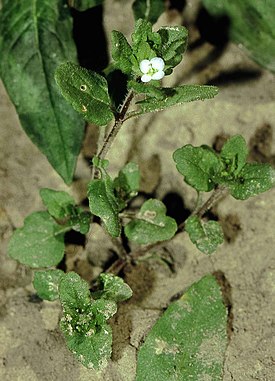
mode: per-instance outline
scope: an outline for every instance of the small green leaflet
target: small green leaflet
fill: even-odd
[[[89,208],[90,206],[91,213],[101,218],[107,231],[110,235],[114,237],[118,237],[121,231],[121,225],[119,217],[119,204],[117,199],[114,193],[114,185],[112,180],[107,174],[104,178],[100,179],[93,180],[89,183],[88,190]]]
[[[270,189],[274,186],[275,179],[274,174],[274,169],[269,164],[253,163],[247,163],[242,169],[239,174],[234,180],[226,182],[225,183],[228,187],[232,196],[237,199],[244,200],[250,197],[257,195],[266,191]]]
[[[171,88],[161,88],[156,90],[158,94],[163,94],[163,98],[161,99],[151,97],[151,96],[141,101],[136,102],[136,104],[140,110],[140,114],[151,112],[159,111],[175,105],[193,101],[213,98],[214,96],[218,94],[218,88],[214,86],[188,85],[184,85],[179,87]],[[148,91],[144,91],[144,93],[148,93]],[[135,86],[135,91],[137,88]]]
[[[205,222],[201,220],[196,216],[190,216],[185,222],[185,230],[189,235],[190,239],[196,246],[200,251],[208,255],[212,254],[217,249],[218,245],[222,244],[224,239],[223,236],[223,232],[221,227],[219,223],[215,221],[209,221]]]
[[[144,343],[138,352],[137,373],[136,381],[166,381],[170,380],[181,381],[191,380],[196,381],[222,381],[224,358],[228,340],[227,335],[227,313],[217,281],[213,276],[207,275],[197,282],[193,284],[179,300],[171,304],[150,331]]]
[[[59,286],[59,295],[63,310],[63,316],[60,322],[60,327],[62,331],[68,347],[85,367],[100,370],[107,366],[107,361],[111,358],[112,343],[112,333],[111,328],[106,322],[116,311],[116,306],[114,302],[109,300],[101,301],[93,301],[90,295],[88,283],[82,279],[75,273],[68,273],[62,277]]]
[[[118,176],[114,181],[114,187],[116,192],[116,196],[118,199],[121,205],[120,209],[124,209],[126,206],[128,201],[132,198],[137,195],[139,187],[140,175],[139,169],[137,163],[129,162],[120,170]]]
[[[225,163],[226,167],[226,170],[230,176],[232,173],[235,177],[239,173],[244,166],[248,155],[248,148],[245,139],[239,135],[235,135],[228,140],[223,146],[221,151],[220,156]]]
[[[57,219],[61,219],[67,217],[70,213],[70,207],[76,204],[75,203],[75,202],[72,196],[71,196],[66,192],[62,191],[58,191],[46,188],[42,188],[40,191],[40,195],[45,206],[47,208],[50,215]]]
[[[175,234],[177,230],[177,223],[173,218],[166,216],[166,208],[164,204],[160,201],[155,199],[148,199],[142,206],[140,210],[135,219],[128,223],[125,227],[125,233],[129,240],[133,241],[139,244],[148,244],[166,240],[171,239]]]
[[[61,226],[57,224],[48,212],[34,212],[25,219],[23,228],[17,228],[10,240],[8,248],[8,255],[12,258],[19,261],[21,263],[34,268],[55,266],[62,260],[64,253],[65,246],[64,245],[64,233],[71,228]]]
[[[165,5],[163,0],[135,0],[132,6],[133,10],[134,16],[136,20],[141,19],[147,20],[153,24],[158,20],[159,16],[163,13],[165,9]]]
[[[118,302],[124,301],[130,298],[133,293],[130,287],[124,282],[122,278],[113,275],[109,273],[102,273],[99,277],[99,282],[100,288],[104,289],[97,291],[92,294],[95,299],[101,298],[111,300]]]
[[[55,72],[55,78],[63,96],[73,106],[75,110],[81,113],[86,120],[99,126],[104,126],[113,119],[113,113],[111,107],[111,101],[108,92],[108,85],[106,79],[100,75],[77,65],[71,62],[68,62],[60,65]]]
[[[60,270],[54,269],[55,270],[37,271],[34,272],[34,276],[33,285],[37,292],[38,296],[42,299],[51,301],[55,300],[59,298],[59,293],[58,291],[59,283],[64,274],[64,272]]]
[[[209,147],[205,146],[197,147],[193,147],[192,145],[188,144],[176,150],[173,155],[173,158],[176,164],[177,169],[184,177],[185,182],[193,187],[198,191],[203,191],[207,192],[212,190],[215,185],[215,176],[220,172],[223,167],[221,162],[217,154]]]
[[[116,31],[112,31],[111,39],[112,45],[112,58],[114,59],[116,68],[121,70],[124,73],[130,75],[132,71],[132,62],[131,58],[133,53],[132,54],[132,49],[124,35],[120,32]]]

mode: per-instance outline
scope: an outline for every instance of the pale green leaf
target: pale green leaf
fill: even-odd
[[[22,127],[33,142],[46,156],[50,163],[66,183],[71,183],[78,155],[81,147],[84,130],[84,123],[82,119],[63,99],[54,80],[54,72],[58,65],[67,60],[76,61],[76,51],[72,36],[72,21],[69,11],[64,5],[64,0],[52,1],[48,0],[40,1],[3,0],[0,15],[0,49],[1,53],[0,66],[0,74],[9,95],[16,108]]]
[[[171,304],[161,317],[152,328],[138,353],[137,374],[136,381],[185,381],[189,380],[198,381],[222,381],[224,358],[227,345],[227,313],[218,284],[213,276],[207,275],[198,282],[193,284],[179,300]]]
[[[266,191],[270,189],[274,186],[274,170],[269,164],[253,163],[247,163],[242,169],[237,177],[231,181],[224,183],[229,187],[230,193],[233,197],[237,199],[244,200],[250,197],[257,195]]]
[[[34,276],[33,285],[37,292],[38,296],[42,299],[52,301],[58,299],[59,295],[58,289],[59,285],[59,283],[64,274],[63,270],[53,269],[55,270],[37,271],[34,272]]]
[[[63,96],[73,107],[77,111],[81,113],[86,120],[99,126],[105,126],[113,117],[111,106],[111,101],[108,92],[108,85],[106,80],[103,76],[79,66],[71,62],[67,62],[58,67],[55,73],[55,78]]]
[[[116,68],[121,70],[123,73],[127,74],[131,74],[132,72],[132,62],[131,58],[133,54],[132,49],[125,37],[121,32],[116,31],[112,31],[111,39],[112,43],[112,58],[114,59],[115,65]]]
[[[110,300],[117,302],[125,301],[131,297],[133,293],[130,287],[124,282],[122,278],[109,273],[102,273],[99,277],[99,282],[101,290],[97,291],[93,293],[93,297],[97,299],[102,298]]]
[[[219,223],[215,221],[209,221],[205,222],[201,220],[196,216],[190,216],[185,222],[185,230],[189,235],[190,239],[196,246],[200,251],[204,253],[209,255],[216,251],[218,245],[222,244],[224,239],[223,232],[221,227]]]
[[[49,214],[50,214],[55,218],[59,219],[67,217],[70,213],[70,207],[76,204],[75,203],[75,202],[72,196],[71,196],[66,192],[62,191],[58,191],[46,188],[42,188],[40,191],[40,195],[45,206],[48,210]]]
[[[63,230],[61,226],[56,224],[56,223],[49,213],[45,212],[34,212],[25,219],[23,227],[16,229],[10,240],[8,248],[8,255],[12,258],[19,261],[21,263],[34,268],[55,266],[62,260],[64,253],[65,246],[64,245],[64,232],[67,230]]]
[[[140,111],[140,114],[151,112],[159,111],[175,105],[193,101],[213,98],[214,96],[218,94],[218,88],[214,86],[188,85],[178,86],[180,87],[170,88],[164,88],[158,89],[163,93],[163,98],[161,99],[150,97],[136,103],[139,107]]]
[[[146,244],[153,243],[170,239],[174,236],[177,230],[177,223],[173,218],[166,216],[166,208],[164,204],[160,201],[155,199],[148,199],[142,206],[139,212],[134,219],[125,226],[125,233],[129,240],[133,241],[139,244]]]
[[[114,186],[113,182],[109,176],[106,176],[105,178],[93,180],[89,183],[88,190],[89,208],[90,206],[91,213],[101,218],[107,231],[110,235],[115,237],[119,236],[121,229],[121,224],[119,218],[119,204],[117,199],[114,193]]]
[[[165,5],[163,0],[135,0],[132,6],[133,10],[134,16],[136,20],[141,19],[147,20],[153,24],[158,20],[159,16],[163,13],[165,9]]]
[[[212,190],[215,185],[215,177],[220,171],[223,167],[221,162],[219,158],[215,152],[206,146],[196,147],[191,146],[193,145],[188,144],[176,150],[173,155],[173,158],[176,164],[177,169],[184,177],[184,181],[199,191],[203,191],[207,192]]]

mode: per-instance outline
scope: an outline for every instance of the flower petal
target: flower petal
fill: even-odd
[[[142,73],[147,74],[145,73],[149,73],[148,72],[151,67],[150,62],[150,61],[146,59],[141,61],[139,66]]]
[[[160,70],[159,71],[153,74],[151,78],[154,80],[159,80],[163,78],[165,74],[164,71]]]
[[[150,60],[150,63],[154,69],[159,70],[161,70],[161,72],[164,68],[165,64],[162,58],[158,57],[155,57]]]
[[[152,78],[152,76],[147,74],[145,74],[141,77],[141,81],[144,82],[149,82]]]

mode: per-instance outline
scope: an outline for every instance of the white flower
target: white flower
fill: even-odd
[[[165,74],[163,70],[165,65],[165,64],[162,58],[158,57],[155,57],[150,60],[146,59],[141,61],[139,66],[141,71],[143,74],[141,78],[142,83],[143,82],[148,82],[153,79],[154,80],[159,80],[163,78]]]

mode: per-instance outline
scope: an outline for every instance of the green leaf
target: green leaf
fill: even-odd
[[[77,9],[79,11],[84,11],[94,7],[102,4],[103,2],[103,0],[69,0],[68,2],[70,7]]]
[[[172,380],[185,381],[189,380],[200,381],[204,380],[223,381],[223,366],[225,353],[227,345],[227,312],[223,302],[220,289],[214,277],[209,274],[190,287],[181,299],[171,304],[150,331],[138,354],[137,375],[136,381],[163,381]]]
[[[235,135],[226,142],[222,148],[220,155],[226,165],[226,171],[230,174],[236,176],[245,165],[248,154],[248,148],[245,139],[239,135]]]
[[[151,112],[159,111],[177,104],[199,100],[209,99],[214,97],[218,92],[218,88],[214,86],[187,85],[186,85],[173,88],[165,88],[159,89],[163,94],[163,99],[156,99],[149,97],[142,101],[136,102],[140,109],[140,114]]]
[[[225,184],[229,187],[230,193],[233,197],[237,199],[244,200],[250,197],[257,195],[270,189],[274,186],[274,170],[269,164],[253,163],[247,163],[242,169],[239,174],[238,177],[233,180],[226,183]]]
[[[168,27],[163,27],[158,30],[158,33],[161,37],[161,42],[160,49],[157,55],[162,58],[165,63],[166,69],[172,68],[176,66],[181,62],[183,53],[185,52],[187,45],[188,32],[186,28],[182,26],[166,26]],[[171,74],[172,70],[168,73],[165,74]]]
[[[190,239],[196,246],[200,251],[204,253],[209,255],[213,253],[217,249],[218,245],[222,244],[224,239],[223,232],[221,227],[219,223],[215,221],[209,221],[205,222],[201,220],[196,216],[190,216],[185,223],[185,230],[189,235]]]
[[[110,326],[104,321],[103,316],[110,317],[114,312],[114,303],[106,300],[102,303],[97,303],[100,301],[92,301],[90,295],[88,283],[81,279],[77,273],[68,273],[61,279],[59,287],[59,293],[60,299],[63,309],[63,316],[60,322],[60,327],[62,331],[69,349],[75,354],[78,359],[85,367],[100,370],[106,366],[107,362],[111,355],[112,343],[112,334]]]
[[[61,219],[66,217],[70,214],[71,210],[71,206],[75,206],[75,202],[73,198],[67,192],[61,191],[56,191],[51,189],[45,188],[44,188],[40,190],[40,195],[45,206],[47,208],[50,215],[57,219]]]
[[[193,145],[188,144],[176,150],[173,155],[173,158],[176,164],[177,169],[184,177],[185,182],[193,187],[198,191],[203,191],[207,192],[212,190],[215,185],[215,176],[219,173],[222,168],[222,164],[219,158],[213,150],[206,146],[196,147],[191,146]]]
[[[220,17],[225,15],[229,17],[229,36],[234,41],[250,55],[257,63],[274,72],[275,70],[275,62],[274,58],[275,54],[275,21],[274,17],[275,11],[275,4],[274,0],[257,1],[253,0],[218,0],[203,0],[203,3],[211,15]]]
[[[139,169],[137,163],[129,162],[120,170],[118,176],[114,181],[114,185],[116,193],[117,198],[118,198],[121,205],[121,209],[125,208],[128,201],[133,197],[137,195],[139,187],[140,175]]]
[[[99,126],[104,126],[114,117],[111,108],[111,101],[108,92],[108,85],[106,79],[100,75],[77,65],[71,62],[60,64],[55,73],[55,78],[63,96],[73,107],[77,111],[81,113],[86,120]]]
[[[141,83],[137,82],[133,80],[130,80],[128,83],[128,87],[132,89],[137,93],[140,94],[144,94],[157,99],[160,100],[166,97],[167,96],[163,90],[163,89],[153,85]]]
[[[46,212],[34,212],[25,219],[23,227],[16,229],[10,240],[8,248],[8,255],[12,258],[19,261],[21,263],[34,268],[55,266],[62,260],[64,253],[65,246],[64,245],[64,232],[68,230],[68,228],[63,228],[59,225],[55,223],[54,219]]]
[[[157,21],[160,15],[164,12],[165,8],[164,1],[162,0],[135,0],[132,6],[133,10],[134,16],[136,20],[141,19],[147,20],[153,24]]]
[[[46,271],[36,271],[34,272],[34,276],[33,285],[37,292],[38,296],[42,299],[51,301],[55,300],[59,298],[59,293],[58,291],[59,283],[64,274],[64,272],[60,270],[48,270]]]
[[[54,71],[59,64],[67,60],[76,61],[76,52],[72,36],[72,22],[70,14],[63,0],[52,1],[48,0],[38,1],[3,0],[0,16],[0,49],[1,53],[0,68],[0,74],[9,95],[16,108],[22,127],[32,141],[48,159],[50,163],[66,183],[71,183],[84,132],[84,122],[62,98],[54,79]]]
[[[109,273],[102,273],[99,277],[99,283],[102,289],[93,293],[93,297],[97,299],[100,298],[111,300],[118,302],[124,301],[130,298],[133,293],[130,287],[124,282],[122,278],[113,275]]]
[[[89,208],[90,206],[91,213],[101,218],[107,231],[111,236],[116,237],[120,235],[121,229],[121,224],[119,218],[119,204],[117,199],[114,193],[114,186],[113,182],[108,175],[105,178],[93,180],[89,183],[88,190]]]
[[[70,216],[70,220],[69,220],[68,224],[72,229],[85,235],[89,232],[91,221],[91,213],[87,211],[84,211],[80,208],[76,208],[73,210],[74,214]]]
[[[170,239],[174,236],[177,230],[177,223],[173,218],[166,216],[166,208],[164,204],[160,201],[155,199],[148,199],[142,206],[139,213],[137,214],[135,219],[128,223],[125,227],[125,233],[129,240],[133,241],[139,244],[146,244],[153,243]]]
[[[116,31],[112,31],[111,39],[112,43],[112,56],[115,62],[115,67],[120,70],[124,73],[127,74],[131,74],[132,72],[132,60],[131,60],[133,53],[132,54],[132,49],[124,35],[120,32]]]

